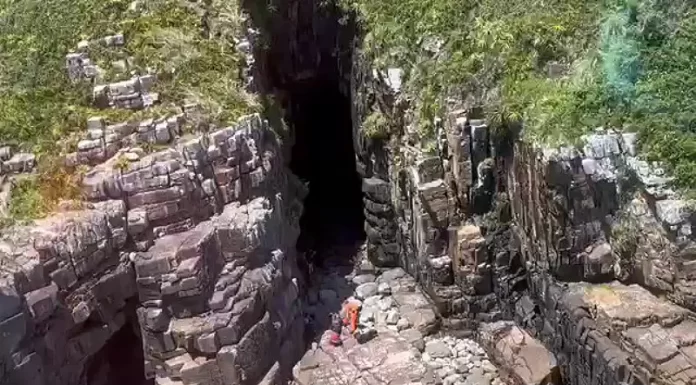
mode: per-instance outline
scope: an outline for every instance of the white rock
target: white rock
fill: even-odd
[[[354,284],[359,285],[366,283],[374,282],[376,278],[373,274],[362,274],[364,275],[359,275],[353,278],[352,281]]]
[[[373,296],[377,294],[378,285],[373,282],[369,282],[359,285],[355,290],[355,294],[358,299],[366,299]]]
[[[451,351],[449,347],[442,341],[434,340],[435,341],[430,341],[426,343],[425,350],[431,357],[438,358],[451,357]]]
[[[391,308],[396,306],[396,303],[393,297],[386,297],[381,299],[380,299],[378,303],[378,308],[382,311],[386,311],[390,309]]]
[[[461,378],[461,376],[456,374],[452,374],[448,376],[443,380],[443,385],[455,385]]]
[[[398,311],[391,309],[393,310],[389,310],[386,314],[386,323],[389,325],[396,325],[398,322],[400,317]]]
[[[481,368],[485,371],[483,372],[492,373],[494,374],[497,373],[497,369],[491,362],[487,360],[483,360],[481,364]]]
[[[363,308],[360,312],[359,319],[359,323],[362,324],[367,324],[375,321],[375,312],[373,309],[369,308]]]
[[[391,288],[388,283],[384,282],[383,282],[378,285],[378,294],[383,295],[390,295],[392,291],[391,292]]]
[[[379,301],[381,300],[381,296],[372,296],[368,298],[366,298],[363,302],[363,307],[379,308]]]
[[[408,320],[404,318],[400,318],[396,325],[397,326],[397,330],[400,331],[407,329],[411,326],[409,321]]]

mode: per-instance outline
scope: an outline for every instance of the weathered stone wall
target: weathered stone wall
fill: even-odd
[[[286,375],[303,351],[303,321],[298,293],[298,274],[294,250],[302,204],[294,198],[301,194],[284,169],[276,136],[258,115],[242,118],[236,125],[184,142],[178,147],[142,157],[139,161],[116,167],[114,158],[93,169],[84,180],[84,194],[91,202],[83,209],[62,213],[17,231],[3,242],[0,326],[2,341],[0,382],[8,384],[88,384],[89,363],[112,336],[129,322],[138,325],[145,357],[145,375],[161,384],[255,384],[263,380],[270,384],[279,376]]]
[[[481,325],[482,339],[498,359],[507,364],[514,379],[522,372],[545,371],[545,382],[555,375],[548,360],[532,352],[521,361],[515,356],[534,349],[509,348],[511,341],[525,336],[541,342],[554,353],[565,384],[618,383],[690,383],[696,371],[692,364],[693,283],[689,267],[693,258],[695,219],[693,205],[668,188],[669,179],[658,165],[644,162],[636,152],[635,135],[598,131],[584,138],[585,147],[553,149],[527,142],[512,140],[512,136],[494,135],[481,116],[473,116],[471,110],[452,107],[438,124],[436,151],[425,151],[412,133],[417,129],[399,104],[408,99],[389,77],[369,72],[361,61],[354,72],[353,93],[357,97],[355,115],[362,120],[373,109],[402,114],[390,141],[369,139],[355,126],[356,148],[362,173],[369,255],[374,264],[385,266],[400,265],[417,278],[443,312],[461,320],[450,320],[449,325]],[[502,319],[513,320],[527,331],[511,332],[508,324],[487,324]]]

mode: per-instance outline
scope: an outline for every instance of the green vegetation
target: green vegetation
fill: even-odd
[[[67,168],[45,156],[44,162],[51,162],[39,165],[44,172],[37,175],[20,178],[16,181],[9,202],[9,218],[3,219],[3,224],[7,225],[13,222],[22,222],[44,216],[53,211],[61,202],[72,201],[79,201],[81,197],[81,180],[84,170],[80,168],[76,169]]]
[[[56,193],[49,188],[67,181],[79,186],[78,171],[51,166],[61,163],[56,155],[72,150],[84,132],[87,118],[96,115],[104,116],[109,122],[115,122],[161,116],[183,103],[199,103],[210,123],[224,124],[250,112],[259,110],[259,103],[244,91],[240,79],[241,56],[235,51],[234,36],[242,25],[237,2],[225,0],[209,0],[202,4],[176,0],[158,0],[140,1],[137,11],[131,10],[132,0],[0,0],[0,142],[13,144],[36,153],[39,158],[39,177],[33,180],[22,181],[16,189],[11,201],[11,213],[18,218],[33,218],[47,213],[62,199],[76,199],[75,188],[66,188]],[[71,84],[65,66],[65,55],[74,49],[81,40],[92,40],[117,33],[124,33],[127,46],[119,48],[90,46],[90,58],[106,70],[104,81],[115,81],[130,78],[130,70],[141,74],[153,72],[159,75],[155,88],[164,104],[136,113],[120,110],[96,110],[91,107],[91,84]],[[111,69],[116,61],[130,64],[128,71]]]
[[[696,50],[696,4],[685,0],[403,0],[344,0],[344,6],[355,9],[367,33],[363,47],[370,60],[379,68],[400,67],[405,71],[404,88],[416,97],[415,110],[421,136],[432,139],[434,135],[433,119],[443,112],[444,99],[454,96],[470,101],[472,106],[483,107],[494,128],[503,131],[516,122],[524,122],[525,137],[553,144],[572,144],[582,135],[598,127],[639,132],[641,145],[651,159],[665,161],[682,187],[696,186],[696,80],[692,63]],[[568,68],[562,76],[549,76],[550,68]]]
[[[372,111],[365,119],[362,125],[363,134],[367,137],[374,139],[384,139],[389,137],[391,131],[389,125],[388,121],[382,112],[378,111]]]

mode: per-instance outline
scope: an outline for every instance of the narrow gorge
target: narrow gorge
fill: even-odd
[[[107,50],[116,57],[143,29],[105,36],[90,36],[65,54],[64,75],[74,87],[89,86],[91,103],[101,114],[91,116],[72,151],[60,156],[68,167],[82,167],[79,200],[66,202],[46,217],[3,227],[0,241],[0,385],[334,385],[435,385],[635,385],[696,383],[696,245],[696,205],[673,187],[663,166],[640,155],[637,134],[602,128],[584,136],[578,146],[549,146],[522,136],[523,126],[497,131],[484,111],[467,97],[450,97],[434,123],[432,138],[424,139],[414,115],[416,98],[403,83],[412,69],[376,66],[364,49],[365,30],[357,15],[330,1],[278,0],[263,3],[250,0],[240,6],[244,16],[234,39],[241,85],[261,101],[257,109],[222,124],[206,118],[202,105],[172,98],[181,95],[159,86],[177,76],[141,70],[110,81],[92,59]],[[11,186],[38,172],[34,153],[1,149],[3,184]],[[361,305],[358,330],[336,347],[329,340],[332,313],[339,313],[346,302]],[[162,1],[200,19],[205,40],[216,34],[217,1]],[[128,6],[135,18],[150,16],[145,0]],[[178,105],[174,114],[155,110],[167,102]],[[138,114],[154,110],[159,116],[150,119]],[[113,111],[131,114],[119,121]]]

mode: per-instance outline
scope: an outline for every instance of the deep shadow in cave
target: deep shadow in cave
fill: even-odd
[[[136,334],[133,324],[127,323],[109,339],[106,344],[97,354],[92,357],[86,367],[86,385],[154,385],[154,381],[145,379],[144,364],[144,356],[141,338]]]
[[[309,183],[309,193],[304,203],[305,209],[301,221],[301,234],[297,244],[300,251],[310,248],[320,251],[329,247],[342,245],[351,246],[364,239],[361,181],[356,169],[355,154],[353,146],[350,98],[340,92],[337,81],[333,82],[314,78],[310,81],[301,82],[290,88],[290,121],[295,131],[295,143],[292,149],[290,168],[302,180]]]

